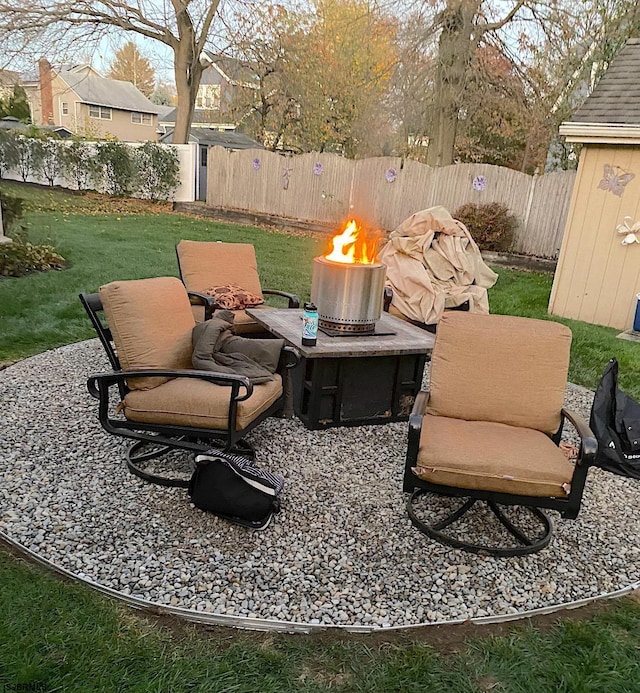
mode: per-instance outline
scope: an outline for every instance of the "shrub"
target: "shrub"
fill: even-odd
[[[178,156],[175,150],[150,142],[146,142],[141,146],[135,149],[135,158],[140,182],[139,193],[142,198],[156,201],[170,199],[179,184],[179,165]]]
[[[32,271],[44,271],[52,269],[63,269],[66,260],[57,253],[55,248],[50,245],[35,245],[28,241],[27,234],[24,229],[13,235],[10,243],[0,244],[0,275],[5,276],[19,277]]]
[[[24,200],[21,198],[14,197],[0,191],[0,205],[2,213],[2,221],[5,232],[13,227],[15,223],[23,217],[23,204]]]
[[[453,217],[465,224],[471,235],[481,250],[500,252],[509,250],[513,244],[514,234],[518,224],[517,218],[509,212],[508,206],[495,202],[484,204],[467,203],[461,206],[453,212]]]
[[[131,195],[137,188],[137,169],[131,152],[131,148],[119,141],[107,141],[99,143],[97,158],[98,163],[102,166],[106,190],[109,194],[122,197]]]
[[[16,144],[16,139],[13,133],[4,130],[0,130],[0,178],[2,178],[10,171],[16,167],[18,160],[18,150]]]
[[[100,173],[100,167],[97,161],[94,145],[79,139],[74,139],[66,143],[61,152],[62,166],[65,175],[69,180],[73,180],[78,190],[85,190],[98,181]]]

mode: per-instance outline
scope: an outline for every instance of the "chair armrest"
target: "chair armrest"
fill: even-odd
[[[117,371],[95,374],[89,377],[87,385],[90,394],[95,398],[100,398],[100,385],[109,386],[123,382],[129,379],[138,378],[158,377],[199,379],[219,385],[232,387],[231,398],[239,402],[247,399],[253,394],[253,384],[244,376],[200,370],[134,370],[132,371]],[[240,394],[240,389],[244,389],[244,394]]]
[[[385,287],[383,294],[383,308],[384,312],[388,312],[393,299],[393,290],[389,287]]]
[[[282,349],[280,361],[280,365],[287,369],[292,368],[296,366],[300,363],[300,355],[299,351],[295,348],[291,346],[286,346]]]
[[[283,297],[288,299],[288,308],[298,308],[300,304],[299,297],[295,295],[290,293],[277,290],[273,290],[263,289],[262,292],[263,294],[279,296]]]
[[[190,301],[196,305],[204,305],[204,319],[205,321],[210,319],[214,310],[220,307],[219,306],[213,297],[199,292],[191,291],[187,291],[190,300],[195,298],[195,301]]]
[[[598,447],[597,441],[593,433],[584,418],[575,411],[563,408],[562,414],[574,427],[580,439],[580,450],[576,464],[589,465],[593,464]]]

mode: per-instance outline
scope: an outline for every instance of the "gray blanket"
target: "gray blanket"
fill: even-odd
[[[192,362],[195,369],[235,374],[245,376],[255,385],[273,379],[284,343],[282,339],[252,339],[236,336],[233,332],[233,311],[217,310],[209,320],[195,326],[192,333],[193,354]]]

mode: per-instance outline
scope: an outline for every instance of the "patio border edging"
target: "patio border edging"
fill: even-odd
[[[13,540],[4,532],[0,530],[0,542],[22,554],[31,561],[40,565],[55,573],[123,603],[132,608],[155,615],[164,615],[173,616],[190,623],[231,627],[248,630],[297,634],[312,634],[338,630],[345,633],[364,634],[378,634],[433,627],[454,626],[465,624],[483,625],[498,624],[580,608],[602,600],[618,599],[640,589],[639,581],[615,591],[556,605],[502,615],[464,618],[447,621],[436,621],[428,623],[383,627],[328,625],[235,616],[205,612],[162,604],[126,594],[82,577],[40,556],[20,543]]]

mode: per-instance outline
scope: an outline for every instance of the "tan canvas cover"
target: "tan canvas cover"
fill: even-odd
[[[494,285],[498,276],[483,262],[479,249],[464,224],[454,219],[444,207],[437,206],[413,214],[394,230],[379,255],[380,262],[386,264],[387,284],[393,291],[392,305],[403,315],[412,320],[431,325],[438,322],[445,308],[456,307],[469,300],[471,312],[489,313],[487,289]]]

